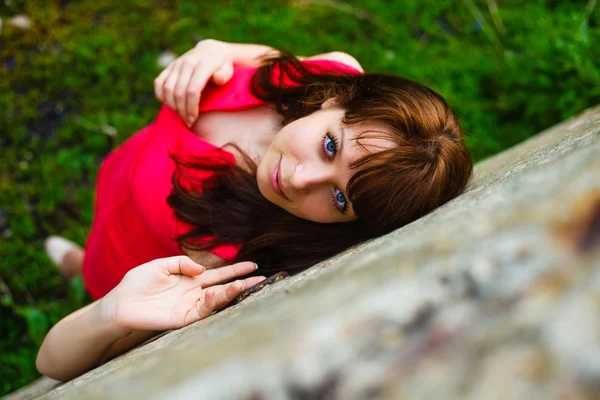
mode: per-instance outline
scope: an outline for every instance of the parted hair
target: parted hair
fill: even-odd
[[[234,261],[252,260],[260,266],[256,273],[263,275],[283,271],[297,273],[358,243],[389,232],[417,219],[460,194],[466,186],[472,174],[472,160],[464,141],[459,120],[441,96],[423,85],[401,77],[379,74],[342,74],[305,65],[292,55],[282,54],[265,60],[252,77],[250,90],[254,96],[273,105],[282,116],[284,125],[317,111],[325,100],[333,97],[345,111],[342,123],[352,126],[367,122],[376,122],[390,128],[383,132],[363,132],[356,140],[368,135],[388,138],[394,143],[393,147],[368,154],[350,165],[354,172],[347,186],[347,193],[357,217],[353,222],[319,223],[298,218],[265,199],[260,193],[256,180],[256,164],[238,148],[250,170],[223,161],[218,157],[173,157],[177,166],[172,180],[174,190],[167,200],[178,219],[192,225],[194,229],[176,238],[182,247],[192,250],[207,250],[219,244],[232,243],[241,245]],[[213,172],[210,179],[196,180],[192,171],[198,169]]]

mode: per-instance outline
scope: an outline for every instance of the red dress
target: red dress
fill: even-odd
[[[130,269],[154,259],[183,254],[175,239],[177,235],[186,232],[190,227],[176,219],[166,200],[172,189],[171,179],[176,166],[168,154],[192,154],[196,156],[204,154],[221,158],[227,162],[235,163],[234,154],[214,146],[189,130],[175,111],[163,106],[155,122],[134,135],[108,156],[101,165],[97,181],[94,219],[86,245],[82,273],[85,284],[92,298],[97,299],[105,295],[116,286]],[[236,67],[232,80],[223,86],[209,85],[203,91],[199,108],[201,112],[214,110],[235,111],[261,106],[264,102],[252,96],[249,90],[249,82],[256,68]],[[354,68],[332,61],[307,61],[306,64],[314,65],[331,73],[359,73]],[[213,247],[210,252],[228,261],[235,259],[239,245],[230,244]],[[210,176],[208,172],[197,171],[196,177],[202,178]]]

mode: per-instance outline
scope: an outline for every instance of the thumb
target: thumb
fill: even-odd
[[[234,71],[233,64],[230,62],[226,62],[222,67],[213,74],[213,80],[216,84],[221,85],[225,84],[226,83],[230,80],[233,75]]]
[[[161,263],[160,267],[165,275],[171,275],[176,274],[190,276],[196,276],[201,274],[205,271],[205,267],[192,261],[189,257],[185,256],[178,256],[166,258],[159,260]]]

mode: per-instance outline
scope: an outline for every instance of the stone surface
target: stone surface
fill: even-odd
[[[59,386],[39,397],[43,399],[200,399],[474,399],[600,399],[600,106],[561,124],[477,166],[473,182],[465,194],[427,216],[391,234],[354,248],[276,285],[215,316],[166,335],[76,379]],[[11,400],[30,398],[17,393]]]

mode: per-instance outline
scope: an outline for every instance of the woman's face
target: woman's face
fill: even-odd
[[[392,147],[392,141],[367,137],[360,139],[360,146],[354,139],[363,131],[386,131],[381,125],[365,123],[358,126],[342,126],[344,110],[336,105],[334,100],[327,100],[319,111],[290,123],[280,130],[259,163],[257,173],[257,179],[259,190],[265,198],[289,212],[301,218],[322,223],[343,222],[355,220],[356,216],[347,194],[347,183],[356,171],[350,169],[350,165],[355,161],[367,155],[369,151],[380,151]]]

